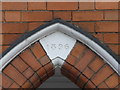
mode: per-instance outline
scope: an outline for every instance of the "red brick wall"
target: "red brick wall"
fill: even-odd
[[[76,44],[67,58],[64,63],[61,69],[62,74],[68,78],[78,86],[78,87],[83,88],[118,88],[120,83],[118,78],[119,78],[118,74],[105,62],[96,54],[83,44],[82,44],[78,42]],[[5,88],[36,88],[40,86],[46,80],[50,77],[54,75],[54,66],[51,61],[46,54],[41,45],[37,42],[33,44],[33,45],[26,49],[24,51],[11,61],[11,63],[3,69],[2,78],[2,87]]]
[[[53,19],[58,18],[60,18],[79,27],[81,27],[86,31],[93,35],[97,38],[102,42],[103,42],[108,46],[118,55],[120,55],[120,49],[118,49],[120,45],[119,41],[118,36],[120,36],[120,31],[118,31],[118,2],[73,2],[61,2],[57,3],[53,2],[2,2],[1,6],[2,5],[2,11],[0,11],[2,19],[0,21],[2,23],[0,23],[2,27],[0,31],[0,53],[1,53],[6,50],[9,46],[23,34],[28,32],[36,28],[41,25],[46,23]],[[111,68],[100,59],[97,62],[96,59],[93,61],[91,61],[92,59],[90,60],[91,64],[86,66],[85,65],[84,71],[79,70],[79,73],[82,72],[84,73],[78,76],[77,77],[79,83],[79,77],[83,82],[83,84],[87,82],[86,86],[85,87],[89,86],[93,87],[97,86],[98,87],[109,87],[109,88],[113,87],[117,87],[117,84],[113,83],[116,82],[113,80],[119,80],[116,78],[117,76]],[[35,85],[31,85],[31,81],[26,81],[28,76],[26,78],[25,76],[25,72],[30,71],[32,75],[31,76],[34,74],[33,80],[37,80],[35,79],[40,76],[33,73],[42,67],[39,67],[41,66],[39,62],[34,62],[34,64],[37,64],[38,66],[34,67],[33,63],[31,65],[28,65],[26,61],[22,60],[21,61],[22,56],[27,57],[21,54],[20,56],[21,58],[18,58],[19,63],[23,63],[21,64],[26,66],[20,70],[16,70],[21,67],[18,64],[18,68],[14,64],[15,60],[14,59],[6,69],[5,69],[3,77],[6,81],[10,81],[9,82],[5,82],[6,87],[27,87],[27,86],[31,87]],[[15,71],[15,76],[16,74],[20,76],[21,76],[21,78],[20,82],[15,81],[15,77],[6,77],[7,73],[7,68]],[[81,54],[82,56],[82,52],[77,55],[77,53],[73,51],[72,55],[67,58],[71,57],[70,58],[70,59],[75,57],[76,58],[80,57]],[[67,68],[61,72],[65,72],[68,68],[69,67],[76,72],[78,72],[77,69],[70,66],[72,64],[69,64]],[[66,76],[74,81],[74,77],[73,79],[70,77],[68,72]],[[96,62],[101,64],[99,66],[95,66]],[[103,76],[99,76],[99,73],[107,73],[101,75]],[[90,80],[92,81],[88,81],[88,78],[90,78],[92,77],[94,78]],[[43,54],[44,57],[45,53],[41,52],[40,51],[40,55]],[[39,53],[35,50],[32,51],[35,53]],[[66,63],[71,63],[69,59]],[[37,84],[41,84],[40,83],[39,79]],[[28,49],[26,52],[30,54]],[[36,58],[40,56],[36,54]],[[78,86],[83,87],[81,83],[80,85]],[[88,62],[81,62],[88,64]],[[101,77],[104,79],[99,80],[100,78]],[[97,55],[96,58],[100,58]],[[10,76],[13,76],[12,72]],[[33,58],[32,56],[31,54],[31,58]],[[115,82],[111,82],[111,80],[113,81]],[[79,84],[75,82],[77,85]],[[96,84],[92,83],[96,82]],[[46,71],[45,74],[47,73]]]
[[[23,34],[30,31],[43,24],[44,24],[49,21],[56,18],[60,18],[69,22],[76,25],[81,27],[92,34],[103,42],[111,48],[116,54],[120,55],[118,52],[118,48],[120,45],[120,44],[118,41],[119,32],[118,29],[118,3],[116,2],[103,2],[73,2],[55,2],[30,2],[3,2],[2,5],[2,22],[2,30],[0,30],[0,37],[4,40],[0,42],[0,48],[2,48],[2,50],[0,53],[1,53],[6,50],[5,49],[9,47],[11,43],[17,39]]]
[[[3,71],[2,76],[2,87],[5,88],[36,88],[40,86],[44,81],[54,74],[54,67],[51,61],[48,57],[45,52],[41,46],[37,41],[35,44],[25,50],[14,59],[12,61]]]
[[[67,77],[77,85],[81,88],[117,88],[119,87],[119,83],[118,79],[119,77],[115,71],[105,62],[96,54],[93,52],[87,47],[80,43],[76,43],[76,44],[63,65],[61,70],[63,75],[65,75]]]

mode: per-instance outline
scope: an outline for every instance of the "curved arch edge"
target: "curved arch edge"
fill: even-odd
[[[0,63],[0,72],[2,72],[2,71],[6,66],[10,62],[20,53],[32,44],[48,35],[53,33],[57,31],[64,33],[77,40],[88,46],[88,47],[96,53],[112,67],[118,74],[119,75],[120,75],[119,70],[120,65],[116,60],[118,59],[113,57],[115,56],[113,56],[106,50],[93,40],[85,35],[83,34],[85,33],[81,33],[77,31],[76,30],[75,28],[71,28],[71,25],[70,27],[67,25],[66,24],[64,25],[62,21],[62,24],[60,20],[60,22],[56,21],[54,23],[47,26],[48,27],[43,28],[40,30],[36,32],[22,41],[13,48],[1,58]]]

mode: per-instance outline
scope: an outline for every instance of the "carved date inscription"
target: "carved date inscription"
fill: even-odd
[[[74,46],[76,42],[76,40],[65,34],[60,32],[56,32],[54,33],[53,33],[41,39],[40,42],[41,44],[45,50],[47,54],[50,58],[51,60],[56,58],[59,57],[63,59],[64,60],[65,60]]]
[[[50,49],[54,50],[58,49],[60,50],[67,49],[65,50],[69,49],[69,45],[67,44],[47,44],[47,48]]]

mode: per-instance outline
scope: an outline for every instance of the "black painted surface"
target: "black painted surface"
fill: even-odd
[[[75,84],[68,79],[62,75],[61,74],[60,69],[58,68],[56,68],[55,73],[55,75],[50,78],[42,84],[39,88],[78,88]]]
[[[17,45],[23,41],[27,38],[31,36],[41,30],[53,24],[58,23],[68,26],[68,27],[73,29],[78,32],[84,35],[90,39],[95,42],[110,54],[120,65],[120,58],[109,48],[103,43],[93,36],[87,32],[86,32],[81,28],[79,26],[79,28],[73,25],[68,23],[63,20],[59,19],[54,19],[56,20],[53,20],[46,24],[39,27],[34,30],[30,31],[31,32],[26,33],[13,43],[11,45],[7,50],[0,55],[0,59],[1,58],[4,56]]]

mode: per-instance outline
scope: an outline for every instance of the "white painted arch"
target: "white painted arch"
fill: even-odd
[[[55,22],[57,23],[54,23],[38,31],[24,40],[22,41],[13,48],[1,58],[0,63],[0,72],[2,72],[2,71],[5,67],[8,64],[18,55],[25,49],[31,45],[32,44],[39,40],[40,40],[46,36],[50,35],[51,34],[56,32],[60,32],[65,34],[81,42],[86,45],[92,50],[96,53],[106,62],[119,74],[117,75],[120,75],[119,70],[120,65],[113,56],[109,54],[109,53],[93,40],[89,38],[85,35],[68,26],[63,24],[59,22]],[[59,60],[61,59],[57,59],[55,60]]]
[[[57,31],[57,32],[54,33],[47,36],[46,37],[39,40],[44,49],[51,60],[52,60],[58,57],[64,60],[66,60],[67,57],[71,51],[74,46],[76,42],[76,39],[74,39],[67,35],[63,33]]]

